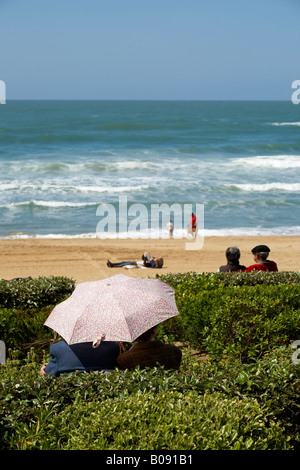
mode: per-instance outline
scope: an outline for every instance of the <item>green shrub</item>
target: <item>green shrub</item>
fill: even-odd
[[[253,360],[271,348],[287,344],[300,336],[300,298],[299,273],[209,273],[203,274],[188,273],[160,276],[164,280],[175,287],[176,301],[181,314],[163,323],[159,328],[159,337],[162,338],[166,335],[173,340],[188,341],[194,346],[218,358],[225,356],[239,357],[243,361]],[[54,333],[42,326],[46,318],[42,309],[57,304],[71,294],[74,288],[74,280],[61,277],[49,277],[51,278],[24,279],[12,281],[0,281],[0,306],[5,305],[0,312],[0,338],[7,343],[7,347],[23,349],[23,343],[38,341]]]
[[[300,444],[299,419],[299,366],[295,366],[291,360],[291,348],[279,348],[252,364],[241,364],[237,362],[218,362],[210,360],[203,362],[188,349],[184,348],[182,365],[180,371],[166,371],[162,368],[121,372],[117,371],[109,374],[94,373],[72,374],[56,378],[39,376],[40,365],[33,351],[29,354],[27,360],[9,360],[5,366],[0,366],[0,444],[0,449],[35,448],[60,448],[70,444],[74,430],[65,423],[59,427],[59,420],[62,415],[69,421],[68,411],[84,403],[101,403],[104,409],[107,403],[119,403],[120,408],[122,400],[132,396],[132,404],[139,393],[144,395],[146,403],[148,395],[168,397],[170,393],[180,393],[183,397],[191,392],[198,396],[217,393],[225,399],[238,399],[242,401],[245,397],[256,401],[264,411],[264,415],[279,423],[284,431],[286,445],[296,446]],[[185,410],[188,420],[195,411],[187,406]],[[167,401],[161,403],[162,407],[159,414],[163,414]],[[269,441],[269,446],[275,444]]]
[[[300,337],[300,287],[296,285],[275,284],[239,285],[228,285],[220,284],[210,288],[196,289],[197,282],[188,280],[175,287],[177,305],[180,313],[173,322],[174,331],[170,331],[176,340],[190,341],[193,346],[198,348],[217,358],[227,357],[239,358],[243,362],[258,358],[267,351],[275,347],[286,345]],[[199,282],[202,286],[207,277]]]
[[[166,282],[174,287],[189,282],[191,286],[194,286],[194,292],[200,289],[213,289],[218,286],[223,285],[225,286],[230,285],[255,285],[259,284],[270,285],[287,284],[300,285],[300,272],[256,272],[243,272],[221,273],[199,273],[191,272],[183,273],[160,275],[155,276]]]
[[[185,374],[195,376],[199,374],[202,380],[201,387],[208,392],[221,392],[227,396],[234,397],[246,396],[256,399],[261,405],[266,404],[276,415],[279,420],[284,423],[295,447],[300,448],[300,367],[292,363],[292,350],[290,346],[275,349],[266,354],[256,361],[249,364],[243,364],[238,361],[215,361],[209,360],[201,361],[187,353],[184,357],[184,363]]]
[[[251,287],[246,286],[236,287],[228,286],[214,305],[212,305],[208,323],[204,326],[203,337],[203,346],[209,354],[219,357],[233,356],[243,362],[256,359],[269,350],[287,344],[300,337],[300,294],[298,286],[264,286],[258,285]]]
[[[52,276],[46,277],[17,279],[12,281],[0,280],[0,340],[4,341],[7,349],[12,348],[22,350],[26,349],[30,343],[36,343],[47,344],[47,339],[55,335],[52,330],[43,326],[46,319],[55,305],[71,295],[75,287],[75,281],[65,277]]]
[[[103,403],[78,403],[67,408],[59,415],[53,419],[51,429],[63,429],[63,438],[66,442],[61,448],[76,450],[95,450],[99,449],[118,450],[156,450],[160,449],[185,450],[268,449],[284,449],[289,448],[284,436],[282,428],[275,422],[267,411],[259,406],[256,401],[246,399],[225,399],[219,394],[206,395],[200,396],[195,392],[191,391],[184,394],[172,391],[171,392],[155,394],[137,392],[136,394],[114,399],[108,399]]]
[[[215,275],[218,282],[224,285],[256,285],[260,284],[269,285],[277,285],[281,284],[288,285],[300,285],[300,272],[266,272],[259,271],[255,272],[248,272],[222,273],[218,273]]]
[[[7,350],[10,349],[26,350],[29,344],[38,343],[47,344],[49,339],[54,337],[54,331],[44,326],[45,321],[49,315],[53,307],[50,306],[39,309],[18,310],[16,309],[0,309],[0,339],[5,343]]]
[[[292,364],[290,342],[300,337],[299,315],[300,309],[299,273],[240,273],[233,275],[187,273],[183,275],[167,275],[168,283],[174,286],[177,304],[181,314],[163,323],[159,328],[159,337],[166,335],[173,340],[187,341],[191,346],[209,354],[209,360],[203,360],[188,348],[183,347],[183,359],[180,371],[166,371],[162,368],[110,373],[73,374],[57,378],[41,377],[39,371],[42,361],[37,355],[37,348],[32,349],[26,360],[15,360],[18,348],[23,349],[26,343],[49,340],[54,332],[42,325],[56,303],[71,294],[74,285],[63,277],[53,289],[48,286],[55,280],[13,281],[17,284],[0,281],[0,300],[5,307],[0,308],[0,338],[12,349],[6,365],[0,365],[0,449],[59,449],[102,448],[138,449],[137,429],[141,429],[141,442],[150,449],[278,449],[299,448],[300,440],[299,421],[299,367]],[[95,421],[101,433],[90,434],[93,425],[86,412],[95,413]],[[120,436],[116,434],[118,418],[122,424]],[[134,419],[128,421],[129,415],[136,417],[137,427]],[[101,416],[106,424],[101,428]],[[213,433],[215,422],[219,428]],[[116,410],[116,420],[111,411]],[[248,424],[243,415],[248,416]],[[148,409],[153,411],[147,416]]]
[[[190,391],[184,394],[178,392],[144,393],[139,391],[134,394],[126,394],[122,397],[87,403],[81,399],[67,407],[60,413],[45,409],[39,412],[35,419],[26,426],[22,423],[16,423],[16,434],[13,440],[16,448],[73,450],[155,450],[159,449],[186,450],[280,450],[291,448],[284,435],[284,430],[265,407],[261,407],[256,400],[245,398],[226,399],[219,394],[215,394],[199,396],[196,392]]]
[[[72,293],[75,287],[75,281],[66,277],[54,276],[48,277],[30,278],[17,279],[9,281],[5,280],[0,280],[0,307],[9,308],[27,309],[32,308],[39,308],[50,305],[54,305],[62,301]]]

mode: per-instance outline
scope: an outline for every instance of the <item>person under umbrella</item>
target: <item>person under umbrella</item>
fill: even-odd
[[[170,344],[165,344],[155,338],[157,331],[157,326],[154,326],[135,340],[131,348],[127,351],[121,353],[116,359],[116,364],[119,369],[124,370],[128,369],[129,370],[133,369],[138,366],[142,369],[148,367],[153,368],[159,365],[164,367],[166,369],[179,369],[182,357],[182,352],[177,346]]]
[[[91,356],[93,348],[99,348],[99,356],[109,342],[116,343],[109,345],[114,358],[120,353],[119,342],[133,342],[144,333],[167,319],[179,314],[175,300],[175,290],[166,283],[158,279],[135,279],[119,274],[106,279],[78,284],[70,297],[56,306],[52,311],[44,324],[54,330],[64,339],[65,345],[60,347],[70,354],[76,352],[74,348],[77,347],[77,356],[80,342],[85,344],[85,352]],[[101,357],[101,370],[109,368],[107,364],[107,358]],[[88,368],[95,370],[94,366]]]
[[[103,341],[98,348],[93,348],[91,342],[73,344],[69,345],[63,340],[62,340],[55,343],[50,346],[50,361],[42,365],[40,372],[41,376],[52,376],[56,377],[77,371],[78,372],[83,372],[100,371],[109,372],[115,369],[117,356],[124,350],[123,346],[117,342],[109,341]]]

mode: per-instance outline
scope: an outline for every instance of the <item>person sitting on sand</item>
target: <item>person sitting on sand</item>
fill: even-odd
[[[161,268],[163,265],[163,258],[159,258],[151,257],[146,251],[142,256],[143,264],[145,267],[154,268]],[[107,260],[107,266],[110,267],[115,267],[134,266],[138,266],[138,263],[135,261],[124,261],[113,263],[109,260]]]
[[[123,346],[117,342],[113,341],[102,341],[98,347],[94,348],[91,342],[73,344],[69,345],[63,340],[62,340],[55,343],[50,346],[50,355],[51,357],[49,363],[44,363],[39,373],[44,376],[59,376],[62,374],[71,373],[76,371],[80,372],[101,371],[110,371],[114,369],[116,364],[116,359],[122,350],[124,350]]]
[[[165,369],[179,369],[182,357],[182,353],[180,349],[174,345],[170,344],[165,344],[155,338],[157,331],[157,326],[150,329],[137,338],[130,349],[120,354],[116,360],[116,367],[122,370],[131,370],[138,366],[142,369],[146,367],[154,368],[158,365],[164,366]]]
[[[241,271],[246,269],[246,266],[242,265],[239,264],[240,255],[240,251],[238,247],[228,247],[226,250],[225,254],[227,259],[227,264],[219,267],[218,272],[222,272],[222,273],[226,272],[230,272]]]
[[[278,271],[278,269],[277,264],[273,261],[267,260],[268,256],[270,252],[270,248],[265,245],[258,245],[251,250],[254,257],[255,264],[252,265],[248,267],[244,270],[245,272],[258,271]]]

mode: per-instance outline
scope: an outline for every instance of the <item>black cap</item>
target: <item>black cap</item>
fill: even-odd
[[[260,253],[269,253],[270,251],[269,247],[265,245],[259,245],[255,247],[251,250],[253,254]]]

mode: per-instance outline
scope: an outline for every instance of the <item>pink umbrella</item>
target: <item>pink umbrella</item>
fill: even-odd
[[[175,301],[175,294],[174,289],[164,282],[158,279],[134,279],[122,274],[118,274],[109,278],[102,280],[78,284],[70,297],[55,307],[44,324],[54,330],[69,344],[85,342],[91,342],[99,344],[100,340],[131,342],[150,328],[170,318],[179,314]]]

